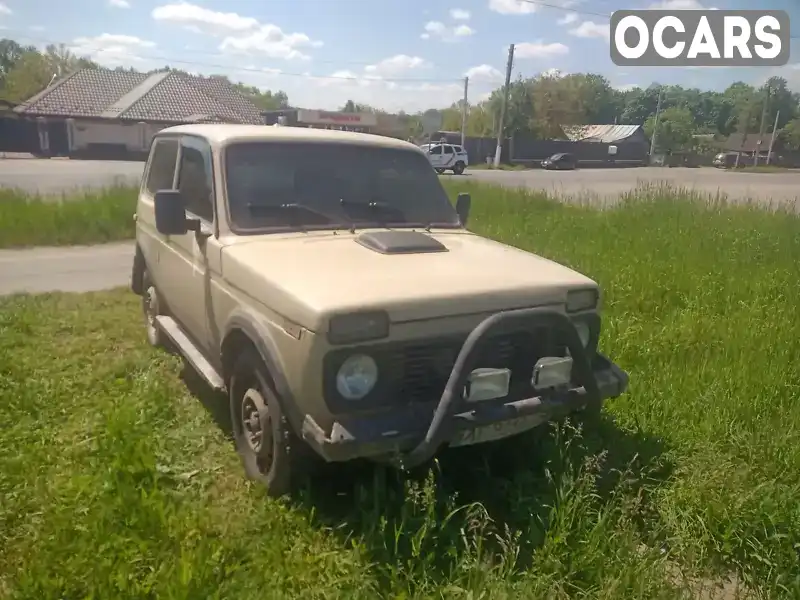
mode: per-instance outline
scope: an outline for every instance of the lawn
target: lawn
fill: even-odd
[[[800,278],[800,223],[796,217],[749,208],[698,204],[657,188],[603,211],[508,190],[449,182],[447,190],[473,192],[472,229],[563,262],[595,278],[605,290],[602,349],[632,374],[629,393],[608,403],[602,418],[581,430],[569,423],[547,427],[499,445],[445,453],[431,471],[407,478],[362,464],[330,467],[312,486],[292,499],[274,501],[245,481],[228,436],[223,400],[208,393],[174,357],[147,347],[136,300],[125,290],[82,295],[16,296],[0,301],[0,598],[304,598],[470,598],[787,598],[800,596],[800,326],[797,282]],[[700,594],[713,586],[726,587],[714,597]]]

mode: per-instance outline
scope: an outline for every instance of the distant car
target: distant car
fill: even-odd
[[[468,155],[465,149],[459,145],[453,145],[445,143],[434,143],[430,144],[425,144],[419,147],[428,154],[428,159],[438,174],[442,174],[447,170],[452,170],[454,174],[458,175],[462,174],[469,163]]]
[[[577,161],[574,155],[567,153],[556,153],[542,161],[541,166],[543,169],[554,170],[552,169],[563,170],[571,170],[577,168]]]

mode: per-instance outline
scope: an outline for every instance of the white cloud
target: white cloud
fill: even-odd
[[[520,58],[548,58],[565,55],[569,53],[569,47],[561,43],[551,43],[547,44],[540,42],[530,43],[526,42],[515,45],[515,57]]]
[[[361,71],[341,70],[333,72],[330,76],[312,78],[320,86],[325,88],[325,94],[315,93],[311,90],[300,90],[294,95],[289,86],[285,88],[293,104],[311,108],[335,109],[340,107],[348,100],[392,111],[403,110],[410,112],[435,107],[447,107],[460,98],[463,94],[463,84],[455,82],[427,82],[411,80],[416,72],[431,67],[430,63],[420,57],[400,54],[366,66]],[[303,82],[297,82],[296,86],[301,87]]]
[[[149,59],[139,56],[138,53],[143,50],[151,50],[157,46],[154,42],[136,37],[127,35],[104,33],[94,37],[81,37],[75,38],[69,48],[76,55],[89,57],[100,65],[108,67],[127,66],[133,65],[138,66],[148,63]]]
[[[321,46],[322,42],[314,40],[302,33],[285,33],[277,25],[262,23],[252,17],[247,17],[231,12],[218,12],[182,1],[178,3],[160,6],[151,11],[154,20],[184,27],[195,32],[224,38],[219,47],[223,51],[259,55],[273,58],[292,59],[307,59],[310,57],[301,50],[308,48],[316,48]]]
[[[587,38],[595,38],[610,39],[610,25],[607,23],[596,23],[592,21],[584,21],[576,27],[569,30],[570,34],[578,37]]]
[[[413,70],[430,67],[430,63],[419,57],[400,54],[381,61],[375,64],[367,65],[364,69],[365,77],[375,79],[380,79],[400,76]]]
[[[0,14],[10,15],[14,12],[9,8],[4,3],[0,2]]]
[[[108,0],[108,5],[112,7],[121,8],[130,8],[130,3],[126,0]]]
[[[36,32],[41,32],[45,31],[45,27],[41,25],[33,25],[29,27],[30,30]]]
[[[574,23],[578,20],[578,15],[575,13],[566,13],[562,18],[558,19],[558,24],[562,25],[566,25]]]
[[[535,12],[537,8],[536,4],[525,2],[522,0],[489,0],[489,9],[500,14],[509,15],[517,15],[530,14]]]
[[[483,64],[472,67],[465,72],[465,76],[470,78],[471,81],[475,80],[492,81],[502,80],[503,74],[500,70],[487,64]]]
[[[452,19],[457,20],[469,20],[472,14],[467,10],[456,8],[450,10],[450,15]]]
[[[430,21],[425,24],[424,29],[425,30],[421,36],[422,39],[438,38],[444,41],[451,42],[474,34],[475,32],[472,28],[465,24],[461,24],[450,27],[439,21]]]

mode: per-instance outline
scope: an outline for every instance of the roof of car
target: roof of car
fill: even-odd
[[[333,142],[390,148],[413,149],[420,151],[417,146],[409,142],[385,136],[344,131],[285,126],[222,124],[190,124],[169,127],[159,131],[157,135],[175,134],[194,135],[207,139],[212,146],[223,145],[233,141],[290,141],[316,143],[325,142]]]

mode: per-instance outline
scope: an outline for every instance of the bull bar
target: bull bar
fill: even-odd
[[[386,453],[393,447],[391,462],[402,469],[412,468],[430,460],[458,427],[464,428],[463,419],[456,418],[460,410],[485,412],[493,416],[483,419],[487,423],[512,417],[515,411],[528,414],[548,409],[542,398],[547,392],[529,398],[499,405],[491,401],[481,403],[481,408],[466,405],[462,392],[472,371],[476,368],[482,342],[488,337],[549,326],[566,346],[573,361],[573,382],[577,386],[562,395],[565,405],[571,408],[602,403],[604,397],[617,397],[627,389],[628,375],[601,355],[595,355],[604,362],[603,370],[610,375],[604,378],[603,390],[598,384],[589,354],[583,345],[571,317],[548,306],[498,312],[486,318],[473,329],[461,347],[442,394],[432,414],[417,410],[398,412],[381,417],[377,415],[344,425],[337,422],[329,437],[309,414],[303,422],[302,435],[326,460],[335,461],[364,456]],[[385,429],[394,429],[399,435],[394,439],[375,440]],[[431,418],[427,429],[419,429],[419,420]]]

